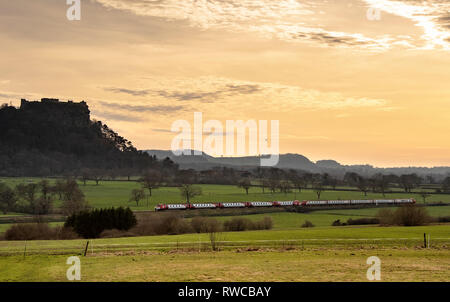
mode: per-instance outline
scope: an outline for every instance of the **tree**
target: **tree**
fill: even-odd
[[[105,171],[101,169],[93,169],[92,171],[91,169],[90,177],[95,181],[97,186],[98,186],[100,181],[103,180],[105,173]]]
[[[405,175],[401,175],[399,179],[400,182],[403,188],[406,193],[411,193],[411,190],[415,187],[420,184],[421,180],[421,178],[415,174],[407,174]]]
[[[128,208],[118,207],[120,208],[102,209],[97,209],[90,211],[83,211],[69,216],[64,225],[66,227],[72,227],[77,233],[85,238],[98,238],[103,231],[115,229],[123,231],[126,231],[133,227],[138,223],[133,212]]]
[[[288,181],[290,180],[281,180],[279,183],[279,188],[281,193],[288,194],[286,193],[290,192],[292,187],[290,182]]]
[[[422,198],[424,203],[426,203],[426,199],[431,196],[427,191],[423,191],[423,189],[420,193],[420,195]]]
[[[450,176],[449,176],[447,177],[446,177],[442,183],[442,190],[445,192],[450,192]]]
[[[5,214],[14,210],[16,206],[17,200],[18,199],[16,194],[13,189],[12,190],[9,186],[0,183],[0,210]]]
[[[83,185],[86,186],[86,184],[87,180],[91,179],[91,170],[87,168],[83,168],[85,169],[82,169],[81,174],[81,180],[83,181]]]
[[[380,174],[382,173],[377,173],[379,174],[375,175],[375,182],[376,186],[380,191],[382,193],[383,197],[385,197],[386,189],[387,189],[389,184],[388,177],[388,176]]]
[[[321,193],[322,193],[324,189],[323,186],[323,182],[319,180],[317,181],[313,184],[313,190],[316,194],[319,201],[320,199]]]
[[[369,184],[367,180],[363,177],[358,175],[356,182],[356,185],[359,190],[364,193],[365,196],[367,196],[367,193],[369,189]]]
[[[152,195],[152,189],[157,189],[160,185],[162,181],[162,175],[159,171],[155,170],[148,170],[143,176],[140,181],[143,188],[148,189],[150,198]]]
[[[195,186],[191,184],[182,184],[180,188],[179,188],[181,196],[185,198],[187,203],[190,204],[190,200],[194,197],[202,194],[202,192],[201,187]]]
[[[53,187],[52,188],[53,193],[58,194],[59,198],[59,200],[62,200],[63,198],[64,191],[65,187],[65,183],[64,180],[60,179],[57,179]]]
[[[299,194],[302,190],[302,189],[306,187],[306,180],[303,176],[298,174],[297,171],[293,170],[290,170],[289,177],[290,180],[296,189],[298,189]]]
[[[130,196],[129,202],[136,202],[136,205],[139,206],[139,202],[143,199],[145,198],[145,193],[143,189],[133,189],[131,193],[131,198]]]
[[[239,189],[240,188],[243,188],[246,192],[247,196],[248,194],[248,192],[251,186],[251,182],[249,178],[245,178],[241,180],[240,180],[238,184]]]
[[[36,206],[37,192],[38,194],[39,187],[37,184],[31,183],[29,184],[20,184],[16,186],[16,191],[19,197],[25,200],[28,204],[28,210],[29,212],[34,214]]]
[[[86,210],[89,208],[88,204],[85,199],[85,197],[83,193],[75,180],[69,178],[65,180],[63,191],[63,199],[62,210],[65,215],[72,215]]]

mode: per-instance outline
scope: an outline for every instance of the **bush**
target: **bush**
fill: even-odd
[[[417,226],[424,225],[430,222],[430,217],[427,212],[426,208],[422,207],[418,207],[414,205],[404,206],[399,208],[395,211],[393,216],[393,220],[396,225],[411,226]]]
[[[347,225],[366,225],[379,224],[380,222],[381,221],[377,218],[367,218],[351,219],[351,218],[347,220]]]
[[[119,208],[103,209],[97,209],[90,211],[79,212],[68,217],[65,223],[65,227],[73,227],[76,233],[85,238],[98,238],[104,230],[118,229],[116,230],[126,231],[136,225],[137,221],[135,216],[129,208],[125,209],[119,206]]]
[[[418,226],[427,224],[431,221],[431,217],[428,214],[426,208],[413,205],[407,205],[399,208],[395,211],[387,210],[380,210],[377,215],[381,225],[390,225],[413,226]]]
[[[307,220],[306,220],[304,224],[303,223],[301,227],[304,228],[314,227],[315,225],[311,222]]]
[[[246,218],[234,218],[230,220],[224,222],[224,229],[227,231],[244,231],[249,228],[249,225],[252,224],[251,220]]]
[[[450,222],[450,216],[446,216],[442,217],[438,217],[437,221],[441,223]]]
[[[332,226],[345,226],[348,224],[344,222],[339,221],[341,220],[339,219],[337,220],[332,223]]]
[[[191,221],[191,225],[193,230],[198,233],[207,233],[213,231],[220,231],[222,227],[221,226],[219,222],[215,219],[203,217],[194,217]]]
[[[133,233],[128,231],[125,231],[114,229],[110,230],[106,230],[104,231],[100,234],[100,238],[110,238],[127,237],[132,237],[137,236]]]
[[[382,209],[378,211],[377,216],[378,219],[380,223],[380,225],[393,225],[395,224],[393,220],[393,214],[394,212],[390,209]]]
[[[224,230],[229,231],[237,231],[254,230],[258,230],[271,229],[273,226],[273,222],[271,218],[272,217],[264,217],[262,220],[258,221],[253,221],[247,218],[234,218],[230,220],[224,222],[223,227],[224,225]]]
[[[135,234],[140,236],[159,235],[171,235],[189,233],[194,231],[191,225],[182,218],[174,214],[171,213],[167,215],[160,215],[152,218],[146,217],[140,220],[138,224],[133,228],[129,231]]]
[[[264,217],[263,219],[254,223],[255,225],[255,229],[260,230],[267,230],[272,229],[273,225],[273,222],[271,217]]]
[[[12,226],[5,232],[4,237],[7,240],[59,240],[74,239],[78,238],[77,234],[70,228],[64,227],[51,227],[47,224],[43,223],[24,223],[22,224],[17,224]]]

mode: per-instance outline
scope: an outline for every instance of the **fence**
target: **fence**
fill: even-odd
[[[117,243],[109,243],[102,239],[96,240],[39,241],[0,241],[0,256],[7,256],[52,255],[83,255],[92,256],[101,254],[134,252],[138,253],[151,252],[162,252],[185,251],[198,252],[211,251],[211,242],[203,240],[193,241],[151,242],[140,242],[127,244]],[[450,243],[450,238],[430,238],[427,244],[424,246],[424,242],[423,237],[411,238],[361,238],[357,239],[339,238],[296,239],[286,240],[252,240],[234,241],[220,240],[220,234],[216,244],[220,250],[233,250],[245,249],[249,250],[268,249],[281,249],[281,250],[318,248],[322,247],[333,248],[366,248],[399,247],[437,247],[448,246]]]

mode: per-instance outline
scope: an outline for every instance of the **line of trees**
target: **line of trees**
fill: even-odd
[[[31,214],[37,216],[49,214],[53,212],[55,200],[59,199],[62,203],[62,213],[68,215],[85,210],[89,207],[84,195],[75,179],[70,178],[65,179],[59,179],[52,185],[46,180],[42,180],[37,183],[21,183],[12,187],[0,182],[0,210],[5,214],[12,212],[18,212]]]

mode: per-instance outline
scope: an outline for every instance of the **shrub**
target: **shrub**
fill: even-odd
[[[408,205],[399,208],[395,211],[393,216],[393,220],[396,225],[411,226],[417,226],[424,225],[430,222],[430,218],[427,211],[424,207],[418,207],[414,205]]]
[[[191,221],[191,225],[193,230],[198,233],[207,233],[213,230],[220,231],[221,227],[220,223],[215,219],[203,217],[194,217]]]
[[[130,231],[135,234],[140,236],[157,235],[163,235],[167,234],[171,235],[189,233],[194,231],[190,224],[180,217],[171,213],[167,215],[162,215],[155,217],[146,217],[140,220],[138,224],[133,228]]]
[[[347,220],[347,225],[364,225],[379,224],[380,222],[381,221],[377,218],[367,218],[351,219],[351,218]]]
[[[423,225],[429,223],[431,219],[427,212],[426,208],[413,205],[407,205],[401,207],[394,211],[385,209],[380,210],[377,215],[381,225],[391,225],[414,226],[418,226]]]
[[[73,227],[76,233],[85,238],[98,238],[104,230],[117,229],[122,231],[126,231],[136,225],[137,221],[135,216],[129,208],[125,209],[119,206],[119,208],[103,209],[96,209],[92,211],[87,211],[76,213],[68,217],[65,223],[65,227]]]
[[[247,229],[250,224],[252,224],[251,220],[246,218],[234,218],[230,220],[224,222],[224,229],[227,231],[244,231]]]
[[[304,224],[303,223],[301,227],[304,228],[314,227],[315,225],[311,222],[307,220],[306,220]]]
[[[260,230],[267,230],[272,229],[273,225],[273,222],[271,217],[264,217],[262,220],[254,222],[255,228],[255,229]]]
[[[47,224],[43,223],[24,223],[22,224],[17,224],[12,226],[5,232],[4,237],[7,240],[59,240],[74,239],[78,238],[77,234],[70,228],[62,227],[51,227]]]
[[[135,235],[134,233],[127,231],[126,231],[114,229],[110,230],[105,230],[100,234],[100,238],[110,238],[127,237],[134,237]]]
[[[382,209],[378,211],[377,216],[378,219],[380,223],[380,225],[393,225],[395,224],[393,220],[393,210],[389,209]]]
[[[332,223],[332,226],[344,226],[348,224],[344,222],[344,223],[340,221],[340,219],[337,220]]]
[[[442,223],[449,222],[450,222],[450,216],[445,216],[443,217],[438,217],[437,221],[438,219],[438,222]]]
[[[271,218],[269,217],[265,217],[262,220],[258,221],[253,221],[247,218],[234,218],[230,220],[224,222],[223,227],[224,225],[224,230],[229,231],[237,231],[254,230],[258,230],[271,229],[273,226],[273,222]]]

